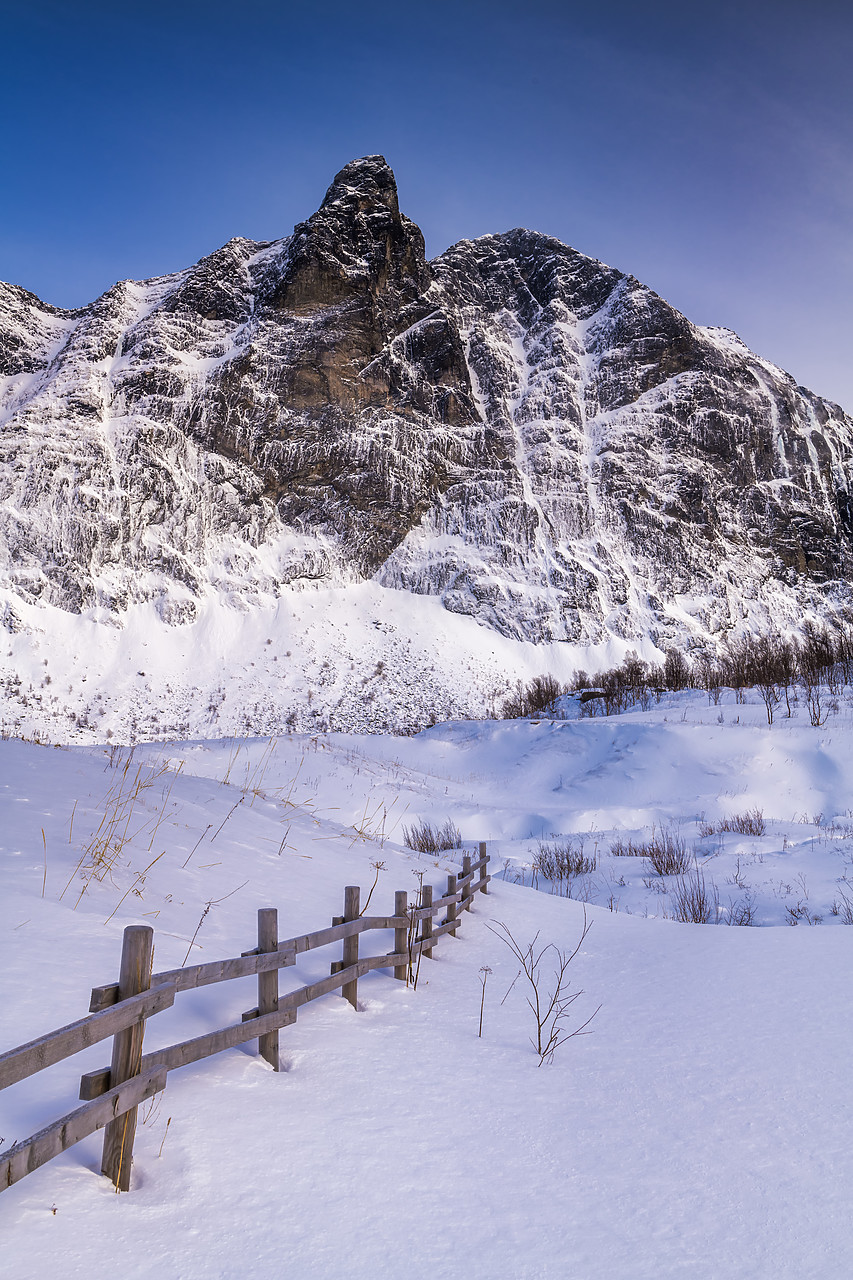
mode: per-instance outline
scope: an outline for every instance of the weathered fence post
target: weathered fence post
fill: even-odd
[[[421,938],[423,952],[431,959],[435,959],[432,953],[433,945],[432,939],[433,931],[433,919],[431,914],[422,920]],[[431,908],[433,903],[433,886],[425,884],[421,890],[421,908]]]
[[[152,926],[132,925],[124,930],[119,982],[118,1000],[122,1001],[149,989],[153,955],[153,930]],[[137,1120],[137,1108],[135,1107],[105,1125],[101,1172],[112,1180],[118,1191],[129,1191],[133,1145]],[[114,1088],[139,1073],[145,1021],[141,1019],[138,1023],[116,1034],[113,1043],[109,1087]]]
[[[481,862],[487,855],[487,847],[486,842],[479,842],[479,856]],[[480,879],[485,881],[487,866],[480,869]],[[484,894],[488,893],[487,883],[483,883],[480,890]]]
[[[472,895],[471,886],[471,880],[464,885],[463,893],[462,908],[468,912],[471,908]],[[471,869],[471,855],[465,854],[462,861],[462,866],[463,878],[470,875]]]
[[[399,954],[408,952],[408,922],[401,927],[396,927],[394,935],[394,953]],[[396,917],[408,917],[408,896],[406,891],[395,891],[394,913]],[[406,962],[394,967],[394,977],[399,980],[406,981],[408,968],[408,957]]]
[[[347,922],[357,920],[359,915],[360,890],[358,886],[349,886],[345,888],[343,920]],[[343,939],[342,965],[345,969],[357,963],[359,948],[359,934],[354,934]],[[351,1003],[352,1007],[357,1009],[357,978],[343,985],[341,992],[342,996]]]
[[[448,874],[447,881],[447,897],[456,895],[457,891],[457,876],[454,874]],[[449,903],[447,911],[447,923],[452,923],[458,920],[458,903]],[[457,932],[457,927],[448,931],[455,937]]]
[[[273,952],[278,950],[278,931],[277,910],[273,908],[260,908],[258,912],[258,954]],[[278,970],[258,973],[258,1016],[278,1011]],[[260,1036],[258,1040],[259,1053],[276,1071],[280,1071],[279,1044],[279,1032],[276,1030]]]

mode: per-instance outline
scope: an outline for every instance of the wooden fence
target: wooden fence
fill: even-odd
[[[365,916],[359,912],[360,888],[345,888],[343,916],[334,918],[331,927],[279,942],[276,908],[258,910],[258,946],[236,958],[194,965],[152,975],[153,928],[136,925],[125,928],[119,981],[92,989],[89,1016],[0,1055],[0,1088],[5,1088],[112,1036],[111,1066],[82,1075],[79,1097],[85,1104],[0,1154],[0,1191],[7,1188],[96,1130],[105,1129],[101,1170],[121,1191],[129,1190],[138,1105],[164,1088],[168,1072],[256,1038],[260,1055],[279,1071],[279,1030],[295,1021],[300,1007],[337,989],[357,1009],[357,980],[372,970],[393,968],[395,979],[415,982],[421,956],[429,957],[445,935],[455,936],[460,926],[460,912],[471,909],[474,892],[487,893],[489,860],[485,844],[480,844],[478,861],[464,856],[461,875],[448,874],[445,894],[434,899],[432,885],[421,885],[418,902],[410,905],[406,891],[396,892],[393,916]],[[250,975],[258,975],[258,1006],[243,1014],[241,1023],[145,1054],[142,1049],[146,1021],[173,1004],[179,992]],[[330,977],[279,996],[278,970],[295,964],[297,954],[341,941],[342,959],[332,963]],[[359,955],[359,936],[370,931],[394,929],[394,952],[371,956]]]

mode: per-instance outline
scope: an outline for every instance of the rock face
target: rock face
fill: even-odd
[[[140,283],[121,281],[88,308],[63,312],[12,286],[0,286],[0,577],[7,629],[13,630],[16,599],[118,622],[132,603],[154,601],[164,621],[186,623],[212,594],[250,610],[303,583],[342,585],[362,580],[440,598],[446,608],[520,640],[596,643],[609,638],[704,644],[741,626],[794,625],[809,611],[826,614],[850,604],[853,563],[853,420],[750,351],[730,331],[697,327],[637,281],[545,236],[523,230],[461,242],[427,264],[421,232],[399,210],[394,177],[384,158],[372,155],[339,172],[318,211],[284,240],[260,244],[237,238],[185,272]]]

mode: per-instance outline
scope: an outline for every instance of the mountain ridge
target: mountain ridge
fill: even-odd
[[[133,609],[149,606],[166,626],[193,627],[213,606],[269,612],[290,593],[374,583],[397,610],[402,592],[437,598],[445,610],[488,632],[518,644],[583,650],[709,648],[741,630],[796,629],[803,620],[848,613],[853,562],[853,419],[747,348],[730,330],[697,326],[636,279],[537,232],[522,229],[461,241],[427,263],[421,232],[401,211],[393,173],[382,156],[354,160],[337,174],[317,211],[281,240],[256,242],[237,237],[183,271],[140,282],[120,281],[89,306],[65,312],[15,286],[0,286],[0,609],[8,634],[49,626],[52,609],[123,629]],[[464,710],[483,704],[484,689],[473,687],[460,699]],[[451,669],[437,683],[460,710]]]

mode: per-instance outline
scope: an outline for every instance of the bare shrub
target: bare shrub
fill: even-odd
[[[766,825],[762,810],[756,807],[733,817],[731,829],[739,834],[757,836],[765,835]]]
[[[523,682],[518,681],[514,690],[508,696],[501,705],[499,714],[502,719],[510,719],[523,718],[526,713],[526,706]]]
[[[594,872],[597,867],[597,858],[584,855],[582,843],[576,845],[571,841],[547,843],[540,840],[531,865],[534,873],[549,881],[563,881]]]
[[[459,829],[449,817],[441,827],[425,821],[403,828],[403,843],[409,848],[417,852],[431,854],[462,847],[462,837]]]
[[[617,838],[611,845],[610,851],[612,856],[629,857],[642,857],[646,856],[648,849],[648,843],[640,842],[636,842],[631,839],[625,840],[618,836]]]
[[[735,902],[731,900],[727,918],[727,923],[732,926],[747,927],[753,926],[755,919],[755,905],[754,894],[749,889],[742,898]]]
[[[716,834],[726,832],[744,835],[760,836],[766,833],[766,823],[761,809],[755,807],[749,810],[715,822],[708,822],[704,818],[699,821],[699,836],[703,838]]]
[[[760,836],[766,833],[766,825],[762,810],[756,807],[722,820],[715,825],[715,832],[729,832],[743,835]]]
[[[689,871],[693,861],[693,856],[680,832],[672,827],[658,829],[652,828],[651,838],[647,841],[623,840],[619,838],[611,844],[611,855],[616,856],[643,857],[647,859],[651,870],[659,876],[670,875],[682,875]]]
[[[743,871],[741,867],[740,856],[737,857],[735,869],[729,878],[728,876],[725,882],[737,886],[739,889],[749,891],[750,887],[747,882]]]
[[[647,847],[646,857],[650,868],[659,876],[674,875],[684,875],[689,869],[693,860],[692,854],[688,849],[683,837],[679,832],[669,827],[653,833],[652,838]]]
[[[853,925],[853,900],[843,890],[839,889],[839,898],[833,901],[831,909],[831,914],[840,918],[845,925]]]
[[[702,870],[696,866],[692,872],[679,878],[672,892],[672,902],[674,919],[684,923],[706,924],[719,918],[719,900],[716,887],[712,881],[710,889],[707,885]]]
[[[488,966],[481,966],[479,972],[481,983],[481,997],[479,1015],[479,1019],[478,1038],[482,1038],[484,1013],[485,995],[487,979],[489,975],[494,971]]]
[[[510,950],[521,966],[518,976],[524,975],[528,990],[527,1003],[533,1015],[535,1032],[530,1041],[539,1057],[539,1066],[552,1062],[556,1050],[568,1040],[582,1034],[587,1034],[586,1029],[599,1011],[601,1005],[579,1026],[570,1030],[566,1024],[570,1008],[583,993],[582,989],[573,993],[569,989],[569,967],[577,955],[591,927],[584,908],[584,924],[580,939],[572,952],[565,952],[552,943],[538,948],[538,932],[530,943],[524,946],[517,941],[504,923],[497,921],[497,927],[486,925]],[[546,957],[554,963],[550,982],[541,969]]]
[[[817,925],[822,923],[822,916],[812,913],[809,909],[807,902],[800,899],[794,906],[786,905],[785,909],[788,925],[797,926],[800,922],[804,922],[811,926]]]

